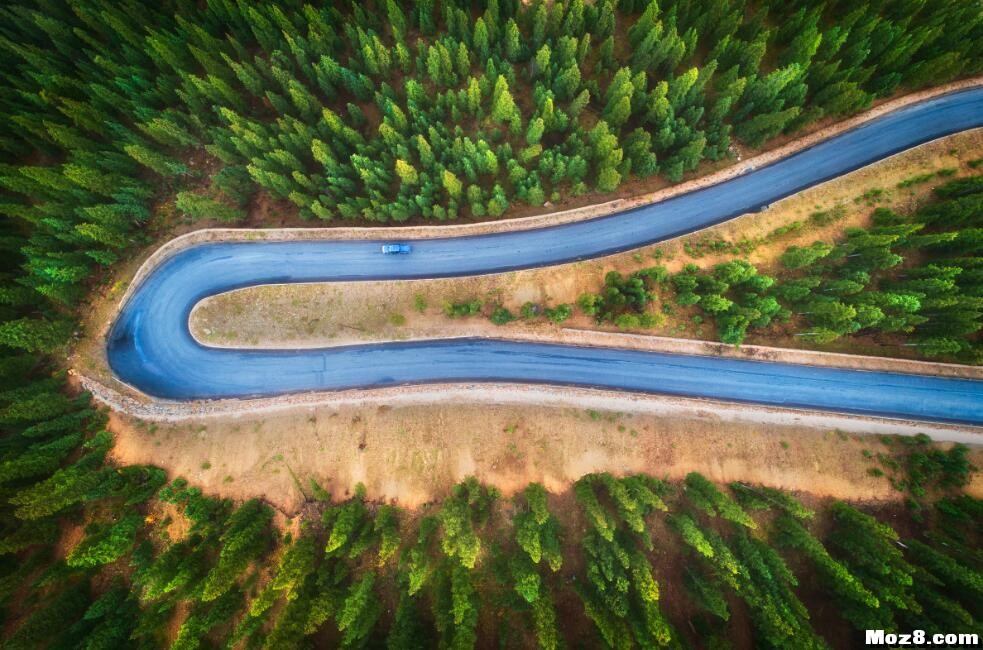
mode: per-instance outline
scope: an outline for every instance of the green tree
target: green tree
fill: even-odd
[[[209,218],[230,222],[242,220],[245,216],[244,210],[231,207],[208,197],[186,191],[177,194],[175,202],[176,208],[193,219]]]
[[[73,327],[71,322],[63,320],[53,320],[33,318],[21,318],[0,323],[0,344],[30,352],[50,352],[66,342],[72,331]]]
[[[463,185],[456,175],[449,170],[444,170],[442,177],[442,183],[449,196],[453,199],[457,199],[462,194]]]
[[[397,159],[395,163],[395,171],[405,185],[415,185],[419,184],[419,174],[413,165],[401,159]]]
[[[269,524],[272,517],[272,509],[255,499],[245,503],[234,512],[220,538],[221,548],[217,561],[204,579],[200,598],[205,602],[212,601],[227,593],[238,578],[246,569],[250,562],[258,558],[267,548],[269,541]]]

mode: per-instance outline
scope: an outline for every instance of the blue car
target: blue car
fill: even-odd
[[[382,244],[381,250],[383,254],[409,254],[413,248],[409,244],[401,243],[390,243],[388,244]]]

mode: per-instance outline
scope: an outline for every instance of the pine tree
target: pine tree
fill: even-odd
[[[799,550],[811,560],[819,573],[825,588],[832,592],[843,616],[858,629],[873,629],[872,625],[892,625],[891,613],[881,606],[880,600],[845,566],[830,555],[822,543],[815,538],[800,524],[788,515],[782,515],[776,521],[779,543]]]
[[[211,198],[190,192],[179,192],[176,197],[175,204],[177,208],[193,219],[212,218],[222,221],[237,221],[243,219],[246,214],[241,209],[233,208]]]
[[[174,160],[163,154],[139,144],[132,144],[124,147],[125,152],[139,163],[151,169],[162,176],[172,176],[184,174],[188,172],[187,166]]]
[[[456,175],[449,170],[445,169],[442,175],[442,183],[449,196],[453,199],[457,199],[462,194],[463,185]]]
[[[419,174],[413,165],[401,159],[397,159],[395,163],[395,171],[405,185],[417,185],[419,182]]]
[[[521,61],[522,57],[522,37],[518,26],[513,18],[509,18],[508,22],[506,23],[504,49],[505,57],[511,62],[516,63]]]
[[[268,526],[272,516],[272,510],[256,500],[251,500],[239,507],[229,519],[228,524],[220,538],[222,546],[217,562],[206,576],[202,584],[201,599],[204,602],[212,601],[229,592],[230,588],[252,560],[258,558],[266,549],[269,534]]]
[[[69,321],[31,318],[21,318],[0,323],[0,344],[30,352],[51,352],[66,342],[72,331],[73,327]]]
[[[508,83],[504,76],[499,75],[496,80],[491,100],[492,106],[490,114],[492,118],[500,122],[507,122],[513,125],[517,124],[519,120],[518,111],[515,102],[509,89]]]

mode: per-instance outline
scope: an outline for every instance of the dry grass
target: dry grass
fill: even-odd
[[[340,500],[350,495],[360,481],[367,487],[369,498],[415,507],[445,495],[453,484],[472,474],[508,495],[536,480],[558,493],[586,472],[609,471],[617,474],[643,472],[676,480],[695,470],[717,481],[743,480],[833,497],[868,500],[899,499],[885,480],[867,476],[863,448],[881,448],[880,438],[856,436],[796,425],[770,426],[720,420],[708,412],[686,417],[558,407],[442,404],[368,408],[358,405],[345,407],[295,406],[276,413],[195,419],[180,422],[151,424],[116,414],[110,423],[118,438],[113,453],[119,463],[153,463],[217,495],[241,499],[262,495],[284,511],[295,512],[310,495],[311,477]],[[983,459],[983,450],[975,450],[976,465]],[[210,459],[211,467],[203,469],[203,459]],[[973,489],[983,489],[979,479]]]

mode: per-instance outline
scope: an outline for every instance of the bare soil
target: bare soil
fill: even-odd
[[[692,471],[698,471],[715,481],[741,480],[826,496],[870,501],[900,499],[884,478],[869,477],[863,449],[881,450],[882,438],[855,435],[793,423],[765,425],[719,418],[706,411],[689,415],[621,412],[581,408],[454,403],[394,406],[296,406],[269,413],[197,418],[173,422],[148,422],[114,412],[109,423],[117,438],[112,457],[121,464],[150,463],[167,469],[171,476],[182,476],[212,494],[241,500],[261,495],[285,513],[296,513],[311,496],[310,479],[314,479],[337,499],[348,498],[358,483],[365,484],[369,498],[415,508],[444,496],[452,485],[471,475],[509,495],[538,480],[552,492],[561,492],[586,472],[609,471],[616,474],[643,472],[672,480]],[[983,462],[983,449],[974,446],[975,465]],[[983,479],[977,479],[970,489],[983,494]]]

